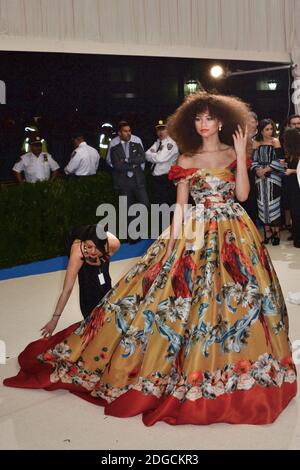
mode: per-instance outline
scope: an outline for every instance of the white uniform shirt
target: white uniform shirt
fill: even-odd
[[[97,150],[90,146],[85,142],[79,144],[72,154],[70,161],[64,170],[66,174],[75,174],[76,176],[80,176],[95,175],[97,171],[99,164],[100,158],[99,154]]]
[[[51,173],[51,171],[55,171],[59,169],[58,163],[54,160],[50,154],[42,151],[38,157],[31,152],[28,152],[20,157],[20,160],[13,166],[13,171],[20,173],[24,172],[25,180],[26,182],[33,183],[40,181],[49,180]]]
[[[169,136],[161,141],[158,138],[154,143],[146,152],[146,160],[154,164],[155,164],[152,174],[154,176],[160,176],[168,173],[170,168],[176,161],[178,157],[179,153],[178,148],[175,141]]]
[[[117,145],[122,141],[118,135],[111,140],[108,151],[106,159],[107,163],[112,167],[110,151],[111,151],[111,148]],[[143,145],[142,141],[139,137],[132,134],[129,142],[138,143],[144,148]],[[141,164],[142,169],[146,168],[145,167],[145,163]]]

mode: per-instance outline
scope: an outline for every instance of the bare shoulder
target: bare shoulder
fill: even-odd
[[[224,148],[224,158],[226,158],[227,162],[224,162],[230,164],[234,162],[236,159],[236,153],[233,147],[226,147],[228,148]]]
[[[236,153],[234,148],[229,146],[228,145],[225,149],[224,147],[224,154],[230,158],[236,157]]]
[[[108,242],[113,242],[117,244],[119,244],[120,243],[118,239],[115,235],[110,232],[106,232],[108,240],[110,241]]]
[[[253,140],[252,143],[252,149],[254,150],[258,148],[260,144],[261,143],[255,140]]]
[[[188,169],[193,168],[194,161],[193,160],[192,156],[190,156],[186,154],[181,154],[178,158],[176,163],[180,166],[185,169]]]
[[[74,241],[71,247],[70,254],[70,258],[77,257],[81,258],[82,255],[80,247],[81,241],[79,240],[74,240]]]
[[[223,144],[223,142],[220,146],[220,150],[223,151],[228,151],[233,150],[233,147],[229,145]]]
[[[69,260],[67,270],[68,273],[72,273],[76,276],[81,267],[83,263],[83,259],[82,254],[80,247],[81,241],[79,240],[75,240],[72,245],[70,252]]]
[[[118,238],[113,234],[111,232],[107,232],[108,246],[108,250],[110,254],[111,254],[117,251],[120,247],[120,242]]]

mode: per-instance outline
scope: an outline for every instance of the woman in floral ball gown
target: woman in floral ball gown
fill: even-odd
[[[18,357],[21,369],[17,376],[5,380],[5,385],[26,388],[65,389],[93,403],[104,406],[106,415],[126,417],[142,414],[144,422],[148,427],[161,420],[171,424],[207,424],[216,422],[262,424],[273,422],[296,394],[296,376],[288,338],[288,319],[282,292],[268,253],[254,224],[238,202],[246,200],[249,190],[246,155],[248,106],[236,98],[201,92],[188,98],[169,119],[168,128],[182,152],[177,164],[170,169],[169,177],[177,186],[177,203],[172,224],[151,246],[143,257],[106,295],[85,321],[73,325],[49,338],[32,342]],[[186,209],[189,193],[196,205]]]

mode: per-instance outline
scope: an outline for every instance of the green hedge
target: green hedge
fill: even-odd
[[[118,198],[113,189],[111,175],[103,172],[98,175],[87,178],[56,179],[52,182],[44,182],[33,184],[11,185],[0,185],[0,267],[4,268],[34,261],[46,259],[65,254],[64,240],[67,232],[70,228],[86,224],[96,223],[100,220],[96,215],[96,208],[103,203],[112,203],[117,207]]]

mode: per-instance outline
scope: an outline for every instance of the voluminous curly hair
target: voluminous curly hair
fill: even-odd
[[[300,156],[300,133],[299,129],[293,128],[288,128],[285,130],[284,137],[284,146],[285,154],[289,162],[294,161],[298,161]]]
[[[250,113],[249,106],[237,97],[221,95],[211,94],[207,92],[199,92],[188,97],[178,109],[168,118],[167,125],[169,134],[176,142],[181,153],[188,154],[193,154],[202,146],[202,137],[196,132],[195,123],[196,116],[204,112],[208,112],[212,117],[221,121],[223,127],[219,134],[220,141],[226,145],[233,146],[233,140],[232,136],[237,129],[238,124],[244,130],[247,123],[250,118]]]

